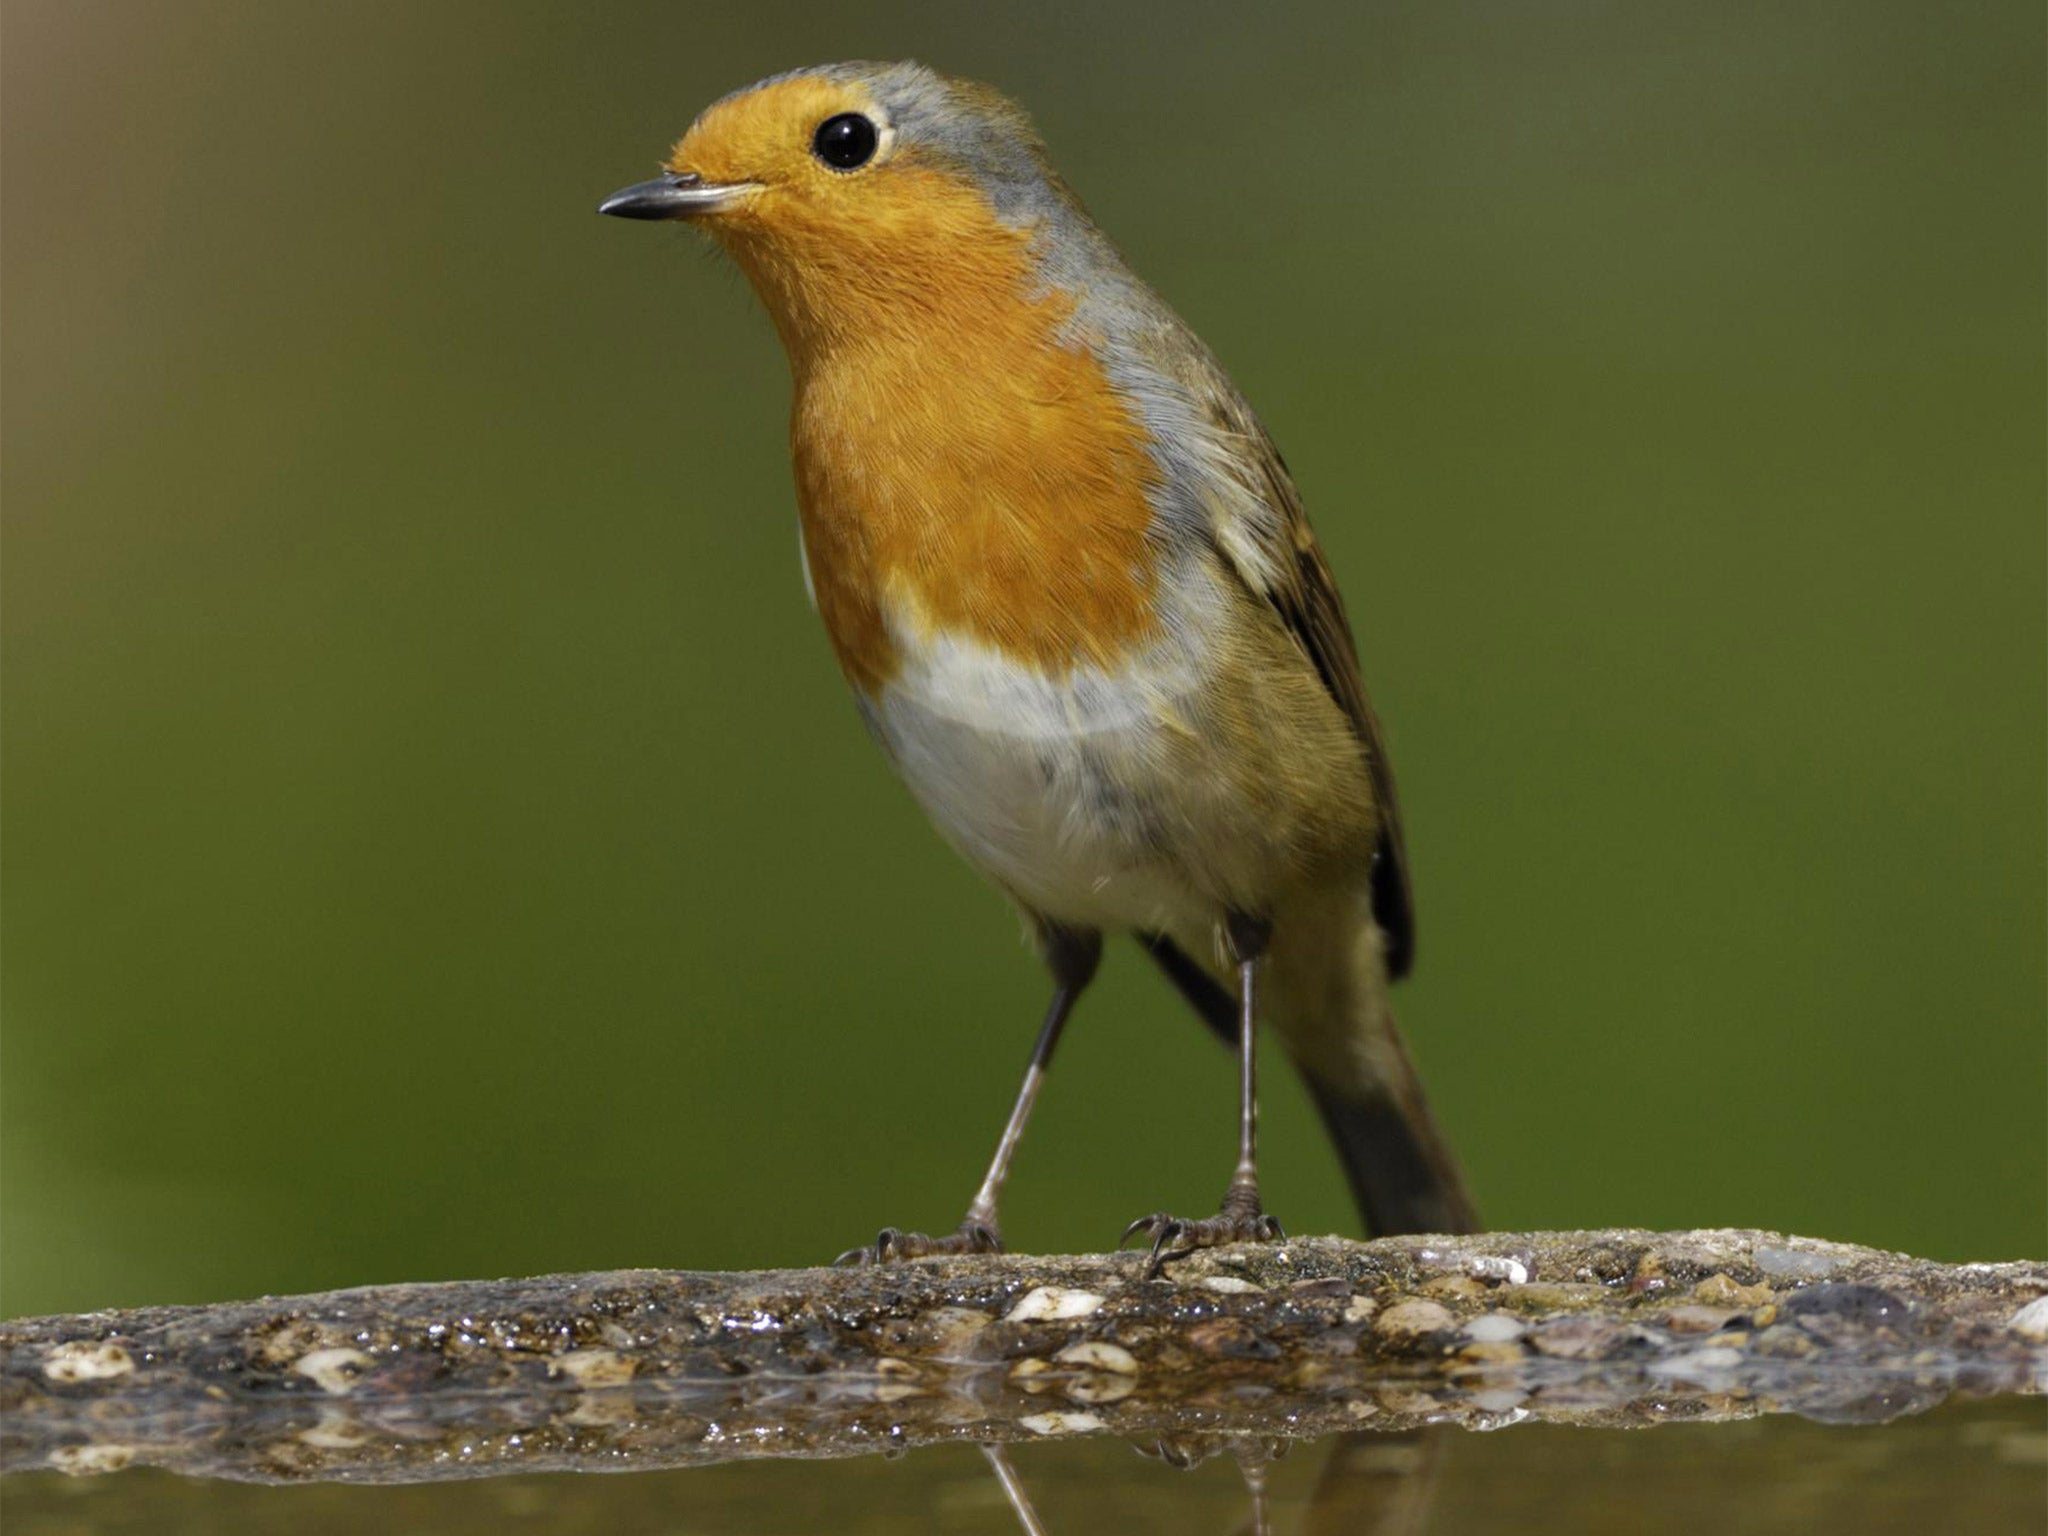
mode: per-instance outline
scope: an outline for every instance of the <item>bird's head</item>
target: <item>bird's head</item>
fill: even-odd
[[[1045,261],[1049,242],[1071,246],[1089,239],[1089,227],[1049,164],[1037,135],[1020,109],[989,87],[945,77],[915,63],[847,63],[781,74],[728,96],[706,109],[675,147],[662,176],[612,195],[599,211],[628,218],[689,221],[705,227],[733,254],[760,293],[794,354],[850,330],[898,324],[967,302],[1009,302]]]

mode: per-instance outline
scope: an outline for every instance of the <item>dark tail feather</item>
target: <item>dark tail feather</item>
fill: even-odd
[[[1304,1080],[1339,1154],[1366,1229],[1374,1235],[1479,1232],[1483,1227],[1457,1161],[1427,1105],[1419,1080],[1397,1036],[1393,1042],[1406,1080],[1364,1097],[1341,1093],[1304,1071]],[[1164,935],[1144,934],[1139,940],[1201,1019],[1220,1039],[1234,1048],[1237,1035],[1237,1001],[1215,978]]]
[[[1457,1162],[1419,1091],[1405,1104],[1391,1096],[1368,1100],[1345,1099],[1305,1074],[1306,1083],[1342,1160],[1357,1204],[1369,1232],[1382,1236],[1410,1233],[1471,1233],[1484,1229]]]

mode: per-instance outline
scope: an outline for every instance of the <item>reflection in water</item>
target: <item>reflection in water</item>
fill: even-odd
[[[2039,1531],[2048,1491],[2048,1430],[2041,1401],[2010,1398],[1948,1405],[1878,1427],[1824,1425],[1790,1416],[1634,1431],[1583,1429],[1527,1421],[1486,1435],[1448,1427],[1386,1435],[1358,1432],[1297,1444],[1282,1458],[1248,1456],[1264,1486],[1261,1510],[1228,1443],[1183,1470],[1107,1437],[1014,1445],[996,1455],[963,1446],[849,1460],[756,1462],[611,1476],[548,1475],[365,1487],[325,1483],[281,1487],[185,1478],[152,1470],[90,1479],[35,1472],[2,1483],[8,1536],[213,1536],[353,1536],[365,1530],[432,1531],[438,1536],[735,1536],[798,1532],[875,1536],[912,1530],[959,1536],[1049,1535],[1236,1536],[1267,1529],[1277,1536],[1612,1536],[1654,1530],[1661,1536],[1895,1536]]]
[[[1026,1536],[1048,1536],[1013,1465],[1006,1449],[998,1445],[985,1445],[981,1448]]]
[[[1425,1429],[1382,1435],[1359,1433],[1334,1438],[1311,1498],[1302,1536],[1414,1536],[1424,1530],[1441,1467],[1449,1452],[1449,1429]]]

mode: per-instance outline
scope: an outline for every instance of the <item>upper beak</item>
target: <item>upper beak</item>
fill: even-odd
[[[754,183],[718,184],[704,182],[697,173],[673,173],[620,190],[599,204],[598,213],[643,220],[666,220],[685,219],[722,210],[758,188]]]

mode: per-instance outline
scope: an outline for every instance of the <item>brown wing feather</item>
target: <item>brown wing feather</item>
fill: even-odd
[[[1267,499],[1291,548],[1274,552],[1278,576],[1266,584],[1239,570],[1249,586],[1270,603],[1314,665],[1327,690],[1346,714],[1366,751],[1379,818],[1379,834],[1371,880],[1374,917],[1386,935],[1388,973],[1397,980],[1412,969],[1415,945],[1414,907],[1395,783],[1381,728],[1360,675],[1355,643],[1336,584],[1317,542],[1286,464],[1260,424],[1245,411],[1225,406],[1227,428],[1256,459]]]

